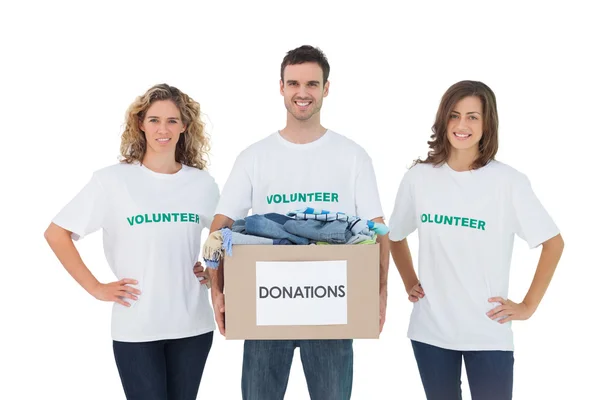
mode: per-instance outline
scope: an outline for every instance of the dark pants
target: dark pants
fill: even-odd
[[[314,400],[349,400],[351,396],[353,368],[353,357],[352,340],[245,340],[242,379],[242,394],[244,400],[280,400],[284,399],[295,348],[300,347],[300,354],[310,396]]]
[[[113,348],[117,366],[127,400],[196,400],[200,382],[213,339],[213,332],[201,335],[187,338],[146,342],[113,342]]]
[[[471,394],[473,400],[512,400],[514,359],[512,351],[459,351],[444,349],[412,340],[412,345],[427,399],[432,400],[461,400],[461,379],[462,361],[464,356],[466,370]]]

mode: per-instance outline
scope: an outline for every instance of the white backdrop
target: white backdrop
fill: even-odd
[[[305,43],[321,47],[329,58],[331,87],[322,109],[322,124],[360,143],[373,158],[384,211],[389,218],[400,179],[413,159],[426,154],[430,130],[441,95],[451,84],[464,79],[482,80],[498,95],[500,121],[500,160],[527,174],[536,192],[563,232],[566,248],[552,284],[537,313],[528,321],[514,323],[516,351],[514,399],[591,399],[597,391],[599,349],[592,314],[600,264],[597,257],[598,234],[597,153],[599,146],[598,15],[585,2],[466,2],[347,2],[215,1],[186,2],[123,1],[118,3],[47,1],[12,2],[2,6],[0,29],[1,71],[2,196],[1,307],[3,313],[0,399],[124,399],[110,341],[110,304],[96,301],[78,286],[61,267],[42,237],[49,220],[86,184],[93,171],[116,162],[125,110],[135,97],[154,84],[165,82],[179,87],[201,103],[213,142],[210,170],[222,189],[236,155],[245,147],[284,126],[286,113],[278,87],[280,62],[287,51]],[[406,331],[411,308],[393,263],[390,267],[388,319],[380,341],[355,341],[354,399],[425,399]],[[215,337],[198,398],[240,399],[242,342]],[[523,300],[540,254],[516,238],[510,294],[514,301]],[[101,281],[114,280],[104,258],[99,232],[77,244],[84,260]],[[291,373],[286,400],[309,398],[297,352]],[[416,261],[417,242],[414,234],[409,240]],[[465,400],[470,398],[464,375]]]

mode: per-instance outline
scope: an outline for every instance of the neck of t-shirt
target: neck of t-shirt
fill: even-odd
[[[474,149],[470,149],[460,150],[452,149],[448,158],[447,163],[450,168],[457,172],[464,172],[472,170],[473,164],[479,155],[479,154],[476,148]]]
[[[308,141],[304,141],[301,143],[295,143],[291,141],[285,137],[283,131],[277,131],[275,135],[279,143],[287,148],[304,151],[313,150],[325,144],[331,136],[329,133],[329,130],[326,129],[324,133],[317,138],[313,140]]]
[[[174,155],[170,154],[152,154],[151,152],[147,152],[144,157],[142,163],[147,169],[158,174],[175,174],[181,170],[183,166],[175,160]]]
[[[288,113],[287,123],[285,128],[279,131],[280,135],[287,141],[294,144],[307,144],[319,140],[326,133],[327,129],[323,127],[320,123],[319,113],[313,115],[310,119],[302,121],[297,119],[292,115]]]

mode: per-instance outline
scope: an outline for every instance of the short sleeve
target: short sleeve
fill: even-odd
[[[404,176],[399,186],[396,197],[393,211],[391,215],[389,223],[390,229],[390,240],[395,241],[400,241],[404,239],[417,229],[418,225],[414,195],[413,191],[413,187],[411,183],[411,171],[409,170]]]
[[[533,191],[529,180],[524,174],[519,174],[512,183],[511,192],[511,202],[513,214],[513,222],[514,232],[521,238],[527,242],[530,248],[535,248],[544,242],[560,233],[558,228]]]
[[[359,167],[356,180],[355,188],[356,216],[365,219],[371,220],[380,217],[384,217],[383,211],[381,205],[377,183],[371,159],[367,154],[362,161]]]
[[[78,240],[102,228],[105,218],[107,206],[107,202],[106,195],[103,188],[95,174],[85,187],[55,216],[52,222],[61,227],[71,232],[72,240]]]
[[[221,214],[226,216],[231,219],[236,220],[246,217],[252,206],[252,184],[250,172],[251,168],[251,160],[246,152],[242,152],[237,158],[230,174],[221,194],[215,214]]]

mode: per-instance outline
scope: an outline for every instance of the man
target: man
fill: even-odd
[[[287,122],[285,128],[250,146],[238,156],[221,196],[211,228],[211,232],[232,225],[233,221],[245,217],[251,208],[254,214],[283,213],[306,206],[340,212],[383,223],[383,215],[371,159],[363,149],[352,141],[323,127],[320,122],[320,112],[323,100],[329,93],[329,64],[321,50],[310,46],[302,46],[287,53],[281,65],[280,89],[287,111]],[[352,340],[246,340],[244,347],[242,393],[245,400],[280,400],[284,398],[295,347],[299,347],[309,392],[313,400],[343,400],[351,398],[353,363]],[[225,300],[223,294],[223,266],[216,270],[210,270],[215,317],[221,333],[225,334]],[[389,258],[389,244],[387,236],[378,236],[381,250],[380,265],[380,331],[384,325],[387,297],[387,281]]]

